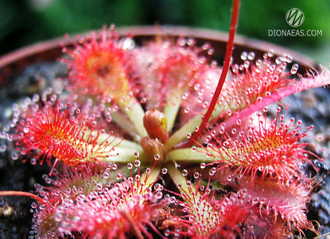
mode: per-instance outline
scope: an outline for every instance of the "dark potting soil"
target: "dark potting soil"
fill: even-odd
[[[13,105],[19,103],[27,97],[31,97],[35,94],[40,94],[48,87],[57,89],[61,81],[57,80],[58,77],[64,77],[66,73],[66,68],[64,64],[57,62],[47,62],[28,66],[22,73],[15,76],[10,80],[10,84],[5,85],[0,88],[0,128],[2,129],[8,125],[8,120],[10,116],[10,112]],[[23,163],[21,159],[13,160],[12,157],[14,150],[13,146],[3,141],[0,141],[0,191],[9,190],[35,192],[35,183],[45,185],[42,175],[49,173],[50,167],[46,164],[36,166],[28,162]],[[0,238],[15,238],[19,239],[28,238],[30,234],[32,223],[31,203],[34,201],[28,197],[11,196],[9,197],[0,197]],[[5,152],[5,146],[8,146]]]

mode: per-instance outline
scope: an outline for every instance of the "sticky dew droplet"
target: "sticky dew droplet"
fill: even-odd
[[[247,57],[249,61],[250,60],[251,61],[255,59],[255,53],[254,52],[250,52]]]
[[[290,72],[292,74],[296,74],[299,68],[299,65],[298,64],[294,64],[291,69]]]
[[[134,154],[135,158],[137,158],[138,160],[139,156],[139,152],[135,152]]]
[[[140,167],[141,163],[140,160],[135,160],[134,164],[136,168],[137,167]]]
[[[199,179],[199,175],[200,176],[198,172],[195,172],[194,174],[194,178],[197,179]]]
[[[200,165],[201,170],[202,169],[205,169],[206,165],[206,163],[202,162]]]
[[[248,53],[246,52],[242,52],[240,57],[242,61],[243,59],[243,61],[247,60],[248,56]]]

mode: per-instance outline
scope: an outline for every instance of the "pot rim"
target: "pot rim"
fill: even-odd
[[[71,36],[67,36],[39,42],[22,48],[0,57],[0,84],[2,84],[16,72],[22,70],[27,64],[31,64],[46,60],[56,60],[62,53],[62,47],[72,45],[72,43],[77,41],[78,37],[83,37],[91,33],[92,31],[88,31],[81,34],[75,34]],[[212,44],[213,41],[218,44],[220,43],[225,46],[228,39],[228,33],[207,29],[178,26],[132,26],[128,27],[120,27],[115,29],[121,37],[130,34],[136,39],[151,38],[156,35],[172,37],[177,37],[182,36],[196,39],[198,41],[210,42],[212,48],[219,48],[217,45]],[[293,59],[293,63],[298,63],[305,71],[298,71],[298,73],[303,74],[309,69],[314,69],[318,68],[317,64],[310,58],[281,46],[268,42],[245,37],[240,35],[236,35],[234,43],[234,61],[239,63],[240,59],[237,59],[243,51],[252,51],[256,53],[256,58],[260,57],[260,53],[264,53],[273,50],[275,57],[285,54],[291,55]],[[222,46],[222,51],[218,53],[224,57],[225,47]]]

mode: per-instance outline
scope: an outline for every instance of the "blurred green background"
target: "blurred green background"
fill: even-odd
[[[114,22],[117,27],[122,26],[165,24],[207,28],[228,31],[230,19],[231,1],[226,0],[0,0],[0,56],[19,48],[36,42],[61,36],[67,33],[71,34],[93,29],[100,29],[104,24],[109,25]],[[324,64],[330,63],[330,0],[293,0],[289,1],[259,0],[242,0],[238,30],[239,34],[275,43],[307,55]],[[305,12],[305,21],[299,29],[311,29],[322,30],[322,36],[312,37],[276,37],[268,36],[268,29],[293,29],[285,22],[285,15],[288,10],[295,7]]]

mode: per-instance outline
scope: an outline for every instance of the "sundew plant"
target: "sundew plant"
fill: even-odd
[[[31,162],[37,166],[47,162],[51,167],[48,175],[43,175],[47,186],[36,185],[36,192],[2,191],[0,196],[28,196],[37,200],[32,204],[33,218],[31,238],[280,238],[304,235],[308,230],[318,234],[317,222],[307,219],[307,207],[320,181],[305,172],[307,165],[318,171],[313,160],[323,161],[307,149],[308,143],[303,140],[312,127],[305,127],[299,119],[287,119],[280,113],[287,109],[278,101],[296,92],[329,84],[330,77],[327,69],[302,76],[297,74],[298,64],[291,65],[292,57],[285,55],[276,58],[272,52],[266,52],[261,59],[256,59],[253,52],[242,52],[243,64],[239,65],[231,58],[239,11],[239,0],[234,0],[229,36],[224,64],[218,65],[212,58],[213,48],[208,44],[198,46],[194,39],[181,37],[177,39],[157,36],[139,46],[134,45],[134,36],[119,36],[113,25],[76,42],[72,48],[63,48],[65,55],[61,60],[68,68],[67,76],[61,80],[65,86],[61,93],[54,93],[51,89],[27,99],[12,109],[12,120],[2,133],[2,137],[13,143],[17,152],[12,158]],[[273,119],[268,113],[268,104],[279,103]]]

